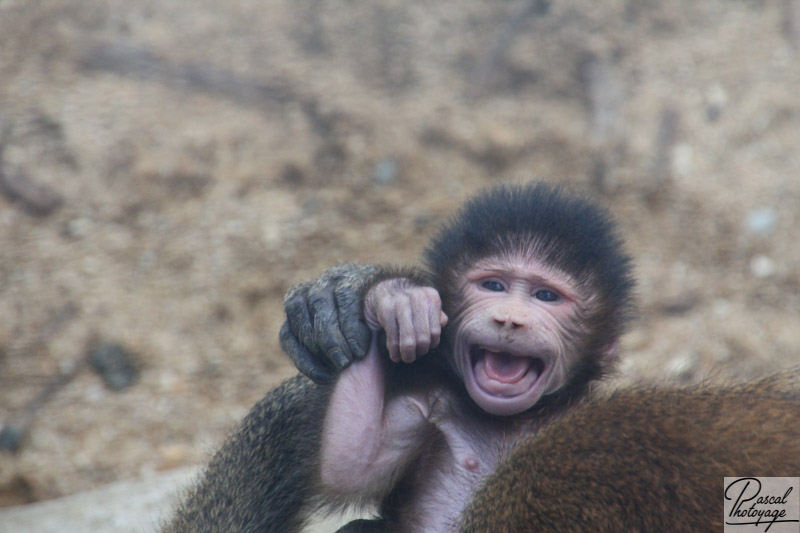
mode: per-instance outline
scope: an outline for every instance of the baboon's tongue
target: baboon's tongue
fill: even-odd
[[[519,381],[526,373],[529,369],[533,368],[531,358],[515,356],[506,352],[493,352],[485,349],[484,353],[486,374],[492,379],[505,383],[514,383]]]

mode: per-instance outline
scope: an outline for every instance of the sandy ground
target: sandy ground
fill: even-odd
[[[413,263],[439,222],[467,195],[499,180],[545,179],[592,195],[616,213],[637,264],[641,317],[622,345],[626,355],[619,382],[726,380],[759,376],[800,361],[800,9],[797,2],[678,1],[661,3],[564,1],[522,3],[385,1],[370,4],[300,1],[193,2],[10,0],[0,2],[0,398],[0,425],[21,424],[27,429],[16,453],[0,452],[0,507],[36,502],[201,463],[255,401],[293,370],[276,345],[286,288],[342,261]],[[114,392],[81,360],[101,343],[115,343],[133,355],[135,385]],[[48,383],[77,369],[75,376],[26,420],[25,409]]]

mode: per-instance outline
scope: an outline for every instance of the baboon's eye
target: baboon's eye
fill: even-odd
[[[505,290],[504,286],[500,283],[496,281],[488,281],[482,282],[482,286],[487,289],[494,292],[501,292]]]
[[[542,289],[537,291],[534,295],[535,298],[541,301],[548,302],[554,302],[559,300],[560,296],[556,292],[545,289]]]

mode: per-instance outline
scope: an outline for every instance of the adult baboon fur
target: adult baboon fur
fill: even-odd
[[[630,388],[617,391],[604,398],[588,400],[520,445],[479,488],[466,510],[460,531],[471,533],[504,531],[559,532],[686,532],[723,531],[723,478],[740,476],[773,477],[800,477],[800,367],[774,376],[739,385],[723,386],[706,385],[689,388]]]

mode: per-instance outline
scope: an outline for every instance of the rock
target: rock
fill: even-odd
[[[139,374],[138,366],[133,355],[119,344],[115,343],[101,343],[94,347],[89,354],[89,362],[91,366],[102,378],[107,387],[113,390],[122,390],[132,385],[137,381]]]
[[[4,172],[0,168],[0,190],[12,201],[23,208],[29,214],[37,216],[47,216],[63,204],[63,198],[51,188],[43,184],[35,182],[25,175],[20,173],[9,174]]]

